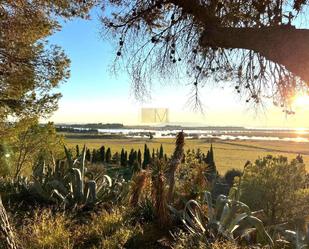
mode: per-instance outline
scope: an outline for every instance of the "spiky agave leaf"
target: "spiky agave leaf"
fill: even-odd
[[[215,220],[219,221],[218,220],[221,218],[221,215],[223,211],[225,204],[229,201],[227,197],[224,195],[219,195],[216,200],[215,207]]]
[[[84,144],[82,151],[82,152],[79,158],[78,157],[79,161],[80,165],[79,166],[80,171],[81,169],[82,178],[84,178],[86,169],[86,159],[85,161],[86,155],[86,147]]]
[[[67,161],[68,161],[69,167],[69,168],[73,168],[74,166],[74,162],[72,156],[70,152],[66,147],[65,145],[64,147],[65,153]]]
[[[77,201],[79,202],[82,201],[83,197],[83,191],[84,186],[82,177],[80,169],[76,168],[72,168],[71,171],[71,179],[73,191],[73,198]]]
[[[96,182],[94,180],[90,180],[85,183],[85,188],[84,195],[85,203],[95,203],[97,199],[96,190]]]
[[[210,192],[209,191],[205,191],[204,199],[208,207],[208,217],[211,223],[212,222],[215,220],[215,215],[214,210],[212,206],[212,197]]]
[[[50,198],[55,199],[61,203],[62,204],[66,205],[68,204],[68,200],[57,190],[55,189],[53,190],[52,191],[50,197]]]
[[[106,183],[107,187],[110,187],[108,188],[112,187],[112,181],[111,177],[107,175],[103,175],[104,183],[105,185]]]
[[[201,217],[201,213],[202,213],[200,205],[195,200],[191,200],[186,203],[183,214],[183,221],[186,227],[189,228],[190,231],[194,231],[194,233],[199,233],[203,234],[206,230],[205,225],[204,227],[203,221]]]

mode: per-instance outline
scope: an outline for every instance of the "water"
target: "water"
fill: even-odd
[[[252,129],[238,129],[240,130],[228,129],[224,130],[220,129],[202,129],[198,130],[194,129],[183,129],[188,138],[200,138],[198,139],[206,138],[210,139],[231,140],[252,140],[275,141],[282,141],[305,142],[309,142],[309,130],[285,130]],[[133,138],[149,137],[150,132],[154,138],[174,138],[180,130],[173,130],[141,129],[98,129],[98,133],[106,135],[120,135]]]

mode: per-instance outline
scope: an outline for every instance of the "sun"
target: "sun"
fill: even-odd
[[[308,95],[300,94],[302,95],[298,95],[294,98],[293,105],[297,107],[309,107],[309,97]]]

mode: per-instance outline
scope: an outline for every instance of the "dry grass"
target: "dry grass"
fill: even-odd
[[[93,214],[86,225],[81,224],[67,215],[61,214],[54,214],[48,209],[36,211],[33,218],[28,218],[18,230],[18,234],[20,242],[21,248],[28,249],[84,249],[88,248],[105,249],[113,249],[126,248],[125,245],[130,240],[132,236],[141,233],[139,226],[130,226],[125,219],[126,210],[122,208],[116,208],[111,212],[104,211],[98,214]]]
[[[30,218],[24,221],[24,224],[18,233],[20,242],[24,249],[39,249],[43,248],[50,249],[59,249],[57,248],[69,249],[73,248],[73,239],[70,232],[69,227],[70,222],[64,214],[60,214],[52,215],[51,211],[47,209],[42,211],[36,211],[33,218],[31,220]]]

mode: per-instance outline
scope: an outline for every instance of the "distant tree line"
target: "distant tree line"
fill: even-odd
[[[56,131],[58,132],[62,132],[77,133],[85,133],[90,134],[88,133],[92,134],[95,133],[95,134],[99,132],[97,131],[99,130],[91,128],[87,129],[78,129],[71,127],[56,127]]]
[[[105,123],[107,124],[99,123],[91,123],[87,124],[79,124],[61,125],[57,126],[57,128],[78,128],[95,129],[119,129],[124,128],[124,125],[119,123]]]

